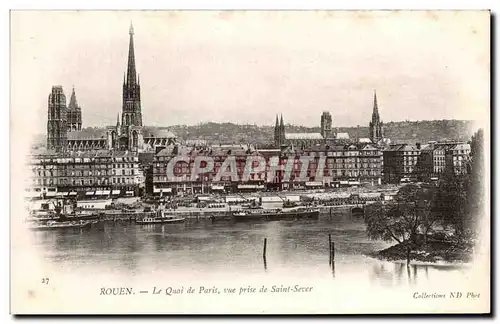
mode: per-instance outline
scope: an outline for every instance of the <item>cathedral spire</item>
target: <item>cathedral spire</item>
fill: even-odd
[[[369,122],[370,132],[370,137],[373,143],[378,143],[380,139],[384,138],[383,129],[383,124],[380,120],[376,91],[374,89],[374,95],[373,108],[372,119],[370,123]]]
[[[123,87],[123,93],[122,97],[123,101],[121,116],[122,117],[121,124],[123,126],[142,126],[142,118],[140,96],[140,88],[138,75],[136,69],[134,47],[134,30],[131,23],[129,32],[130,36],[128,59],[125,81]]]
[[[129,32],[130,36],[129,47],[128,61],[127,72],[127,85],[132,86],[130,85],[135,85],[136,81],[136,72],[135,61],[134,48],[134,44],[133,39],[134,31],[132,23],[131,23]]]
[[[374,97],[373,110],[373,114],[372,116],[377,118],[379,117],[378,106],[377,99],[376,90],[374,90]]]
[[[78,108],[76,97],[75,90],[74,86],[73,86],[69,104],[68,107],[70,109],[74,109]]]

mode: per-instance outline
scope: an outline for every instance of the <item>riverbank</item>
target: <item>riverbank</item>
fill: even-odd
[[[421,238],[410,254],[411,262],[438,264],[442,263],[451,264],[461,264],[470,263],[473,258],[473,247],[471,243],[459,242],[452,240],[437,239],[430,236],[427,240],[427,244],[424,244]],[[390,261],[402,261],[406,262],[407,258],[407,242],[405,241],[385,249],[367,254],[367,256],[381,260]]]

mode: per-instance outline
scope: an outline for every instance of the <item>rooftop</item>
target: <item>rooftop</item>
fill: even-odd
[[[167,129],[158,129],[153,131],[148,134],[144,134],[144,138],[152,138],[150,137],[159,138],[177,138],[177,136],[173,133]]]
[[[99,140],[106,139],[107,133],[105,129],[94,129],[90,130],[85,130],[68,132],[67,135],[67,139],[70,140]]]
[[[323,136],[319,133],[286,133],[285,136],[286,139],[295,140],[318,140],[323,139]]]
[[[340,133],[336,133],[336,138],[339,139],[349,139],[349,134],[345,132],[338,132]]]

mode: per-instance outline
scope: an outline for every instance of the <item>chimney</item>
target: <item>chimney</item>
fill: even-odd
[[[416,143],[416,146],[419,151],[421,148],[421,143],[417,142],[419,143]]]

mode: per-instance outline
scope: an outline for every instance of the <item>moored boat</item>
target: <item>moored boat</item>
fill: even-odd
[[[91,226],[93,222],[80,220],[81,221],[54,221],[53,220],[43,223],[38,223],[31,226],[30,227],[31,230],[47,230],[63,228],[83,228]]]
[[[233,218],[237,221],[250,221],[254,220],[261,221],[269,221],[288,220],[311,219],[319,219],[319,210],[310,208],[292,208],[288,210],[278,209],[262,209],[249,209],[233,213]]]
[[[177,223],[181,223],[185,221],[185,217],[180,217],[175,215],[167,214],[166,214],[164,210],[160,210],[155,213],[155,214],[151,216],[147,216],[140,219],[136,219],[135,223],[137,224],[144,225],[154,224]]]

